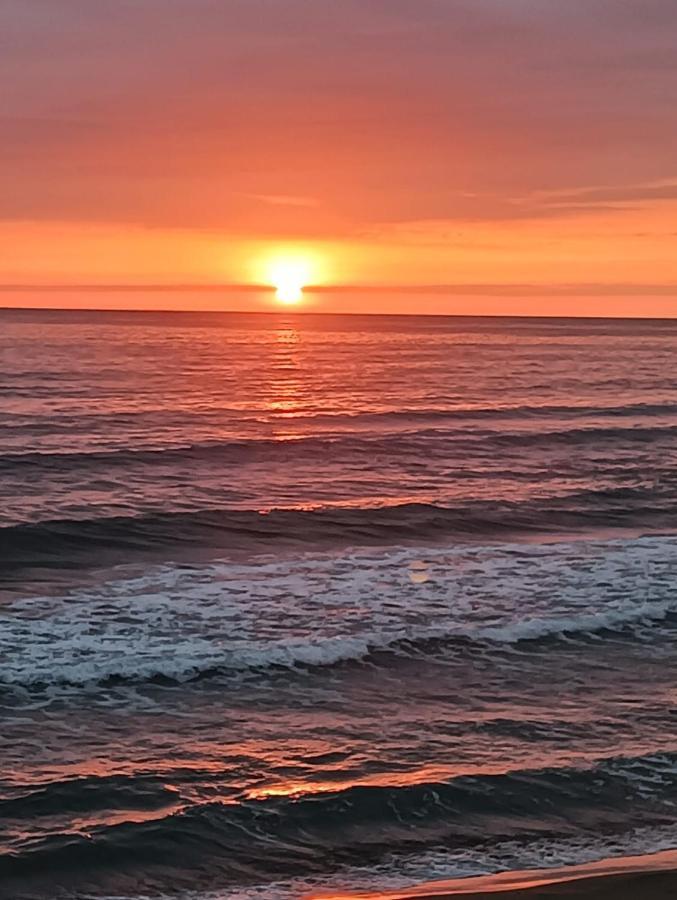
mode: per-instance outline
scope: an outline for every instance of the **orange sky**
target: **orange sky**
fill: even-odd
[[[414,297],[403,290],[307,293],[304,309],[331,310],[624,315],[677,315],[677,82],[677,5],[671,0],[594,0],[370,0],[144,0],[116,2],[5,0],[0,11],[0,78],[7,87],[0,119],[0,305],[271,308],[273,295],[232,292],[40,291],[38,286],[264,283],[271,258],[291,254],[312,260],[315,281],[326,286],[432,286]]]

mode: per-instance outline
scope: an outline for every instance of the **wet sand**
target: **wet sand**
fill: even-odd
[[[677,871],[657,873],[594,877],[514,890],[493,891],[467,894],[450,893],[419,895],[422,900],[439,900],[459,895],[466,900],[559,900],[559,898],[575,898],[579,900],[677,900]]]
[[[317,895],[311,900],[440,900],[458,897],[462,900],[558,900],[562,898],[575,898],[579,900],[670,900],[677,900],[677,849],[645,856],[618,858],[579,866],[553,869],[503,873],[498,875],[428,883],[393,892]]]

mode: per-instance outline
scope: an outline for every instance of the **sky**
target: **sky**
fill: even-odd
[[[322,291],[306,293],[305,307],[320,310],[630,315],[677,315],[677,2],[671,0],[43,0],[0,0],[0,305],[267,308],[275,295],[238,291],[229,286],[268,283],[274,260],[300,259]]]

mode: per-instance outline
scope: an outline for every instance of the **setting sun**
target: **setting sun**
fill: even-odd
[[[305,249],[285,248],[280,250],[273,256],[265,257],[255,264],[253,274],[259,282],[270,285],[276,289],[276,299],[279,303],[291,305],[299,303],[303,298],[304,287],[325,281],[322,277],[325,268],[320,258],[312,251],[306,252]]]
[[[276,297],[279,302],[287,304],[294,304],[301,301],[303,294],[303,289],[308,279],[308,267],[302,261],[292,260],[277,262],[271,269],[270,277],[272,283],[276,289]]]

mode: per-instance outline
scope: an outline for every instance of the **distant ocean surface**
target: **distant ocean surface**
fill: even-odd
[[[279,900],[410,885],[425,880],[578,862],[677,846],[677,322],[232,314],[98,313],[0,310],[0,897],[15,898],[223,898]]]

